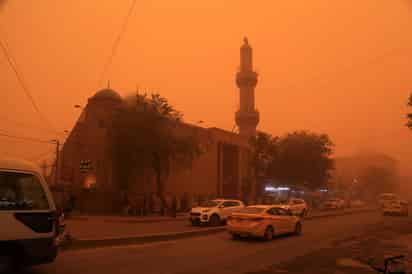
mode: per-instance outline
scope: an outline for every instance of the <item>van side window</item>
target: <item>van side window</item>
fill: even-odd
[[[35,175],[31,174],[12,172],[0,172],[0,210],[45,210],[49,209],[48,201],[43,188],[39,180]]]

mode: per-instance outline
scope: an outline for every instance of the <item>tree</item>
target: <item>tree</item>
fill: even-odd
[[[278,137],[273,137],[269,134],[263,132],[259,132],[251,138],[249,142],[252,148],[252,165],[256,174],[259,176],[267,176],[268,174],[267,172],[270,165],[277,153],[277,143]]]
[[[412,129],[412,113],[408,113],[407,116],[407,120],[408,118],[407,124],[406,124],[409,129]],[[412,92],[409,97],[408,106],[412,107]]]
[[[132,98],[127,98],[126,103],[114,116],[111,135],[112,145],[112,153],[115,169],[115,174],[120,191],[127,192],[132,177],[135,171],[141,174],[148,169],[153,170],[156,176],[157,191],[163,207],[166,205],[164,194],[164,177],[168,177],[170,170],[170,161],[178,159],[179,162],[190,162],[200,153],[197,141],[191,136],[179,136],[176,132],[176,128],[182,124],[182,114],[169,104],[167,100],[158,94],[152,94],[149,98],[148,94],[140,95],[139,94]]]
[[[328,135],[324,134],[317,134],[305,131],[297,131],[285,135],[277,140],[276,145],[277,149],[270,166],[270,173],[272,177],[289,184],[294,185],[305,185],[311,188],[315,188],[325,186],[331,175],[330,174],[334,167],[334,162],[331,156],[333,152],[333,144]]]

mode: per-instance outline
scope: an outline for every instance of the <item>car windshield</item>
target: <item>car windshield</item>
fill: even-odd
[[[31,174],[11,172],[0,172],[0,210],[7,210],[48,209],[48,202],[42,187],[37,177]]]
[[[385,200],[393,200],[397,198],[396,195],[390,194],[385,194],[381,196],[380,199]]]
[[[245,207],[247,208],[240,209],[236,211],[237,213],[248,214],[257,214],[262,213],[265,209],[266,208],[254,207]]]
[[[209,201],[204,201],[200,203],[200,206],[203,207],[214,207],[218,206],[221,202],[220,201],[212,200],[207,200]]]

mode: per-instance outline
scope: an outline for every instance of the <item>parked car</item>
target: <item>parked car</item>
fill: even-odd
[[[394,200],[399,200],[399,198],[396,194],[392,193],[383,193],[378,196],[378,202],[379,204],[382,208],[386,205],[384,204],[390,203]]]
[[[238,239],[244,237],[259,237],[269,241],[276,235],[292,233],[297,234],[301,234],[302,228],[301,218],[293,214],[287,207],[271,205],[256,205],[252,206],[249,206],[234,213],[228,218],[227,229],[234,239]]]
[[[229,216],[235,211],[245,207],[244,203],[242,201],[238,200],[218,199],[210,200],[202,203],[197,207],[191,209],[190,214],[190,222],[194,225],[205,224],[209,224],[215,226],[226,222],[228,216]]]
[[[292,198],[288,201],[287,205],[294,215],[304,216],[308,213],[309,209],[309,208],[305,200],[296,198]]]
[[[390,202],[386,202],[384,203],[382,211],[383,215],[395,215],[408,216],[408,210],[409,204],[408,206],[408,201],[397,199],[395,200],[391,200]]]
[[[58,252],[58,243],[57,239],[62,232],[62,227],[59,223],[61,219],[59,213],[57,213],[55,204],[47,183],[42,176],[40,171],[34,164],[25,161],[6,159],[0,159],[0,261],[0,273],[14,273],[13,267],[22,266],[28,266],[46,263],[50,263],[54,261]]]
[[[358,208],[365,207],[366,205],[366,203],[360,200],[355,200],[350,202],[350,207],[354,208]]]
[[[345,205],[345,201],[342,199],[338,198],[334,198],[326,201],[323,205],[323,209],[344,209]]]

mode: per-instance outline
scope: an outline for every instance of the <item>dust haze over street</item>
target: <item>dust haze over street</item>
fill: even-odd
[[[344,1],[312,0],[303,2],[262,0],[257,3],[240,0],[189,1],[139,0],[110,1],[0,0],[0,273],[53,274],[60,273],[231,274],[328,273],[344,274],[361,273],[406,274],[412,270],[412,222],[409,208],[412,201],[412,82],[410,65],[412,58],[412,0],[377,1],[373,0],[350,0]],[[384,271],[376,266],[385,263]]]

